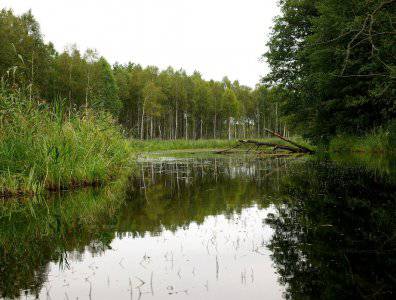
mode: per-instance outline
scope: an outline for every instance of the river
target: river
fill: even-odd
[[[394,297],[396,282],[396,174],[395,159],[387,157],[337,157],[259,158],[241,155],[221,156],[206,155],[180,157],[168,154],[141,159],[130,176],[104,187],[49,195],[44,198],[4,200],[0,203],[0,294],[3,298],[40,299],[282,299],[381,299]]]

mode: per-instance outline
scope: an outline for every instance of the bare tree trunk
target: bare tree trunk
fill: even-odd
[[[72,65],[70,65],[69,68],[69,100],[70,104],[72,104],[71,93],[71,86],[72,70]]]
[[[150,117],[150,138],[153,139],[153,117]]]
[[[32,53],[32,58],[31,63],[32,61],[31,70],[31,75],[30,90],[29,88],[30,92],[30,102],[32,99],[32,90],[34,79],[34,50]]]
[[[276,118],[275,123],[275,130],[273,131],[278,132],[279,132],[278,121],[278,103],[274,104],[276,105],[275,108],[275,114]]]
[[[185,114],[185,139],[188,140],[188,115],[186,111]]]
[[[265,129],[266,125],[266,117],[264,112],[263,117],[263,126]],[[260,135],[259,136],[260,138]]]
[[[215,140],[216,138],[216,132],[217,118],[217,113],[214,114],[214,119],[213,124],[214,132],[213,130],[214,135],[213,136]]]
[[[260,137],[260,113],[258,109],[257,116],[257,133],[256,135],[259,139]]]
[[[231,117],[229,117],[228,122],[228,140],[231,140]]]
[[[201,117],[200,122],[200,137],[202,140],[203,136],[203,121]]]
[[[194,117],[193,120],[193,139],[196,139],[196,121]]]
[[[169,114],[169,139],[172,139],[173,135],[172,137],[173,125],[172,118],[172,114]]]
[[[149,121],[146,117],[146,140],[150,139],[149,138]]]
[[[175,119],[175,131],[174,138],[177,139],[178,131],[178,101],[176,101]]]
[[[303,152],[308,153],[314,153],[314,151],[288,139],[278,133],[266,128],[264,128],[264,130],[273,135],[289,143],[298,148]]]
[[[162,139],[161,125],[161,124],[160,122],[158,126],[159,132],[159,139]]]
[[[140,130],[141,128],[140,135],[141,140],[145,139],[144,138],[144,112],[145,114],[144,106],[144,102],[143,105],[142,110],[141,121],[141,125]]]
[[[86,90],[85,101],[85,105],[87,109],[88,107],[88,96],[90,84],[90,71],[88,71],[87,78],[87,85]]]

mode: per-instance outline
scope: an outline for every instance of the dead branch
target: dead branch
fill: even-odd
[[[307,153],[312,154],[314,153],[314,151],[299,144],[286,138],[280,134],[266,128],[263,128],[265,131],[287,142],[298,148],[300,150],[299,152]]]
[[[388,5],[396,3],[396,0],[387,0],[379,4],[372,12],[367,14],[365,19],[360,30],[354,35],[347,45],[346,54],[343,66],[339,77],[343,77],[348,65],[350,58],[352,49],[363,42],[368,41],[371,46],[371,54],[370,58],[375,58],[375,52],[378,52],[379,50],[375,44],[373,37],[378,34],[373,32],[373,28],[375,20],[375,16]],[[355,44],[354,43],[361,35],[365,35],[367,37]],[[390,67],[379,58],[383,65],[389,68]],[[392,32],[388,32],[388,34],[395,34]],[[380,34],[386,34],[385,32]]]
[[[290,151],[290,152],[294,153],[298,153],[301,152],[300,149],[291,147],[289,146],[273,143],[267,142],[261,142],[253,140],[239,140],[238,142],[241,144],[252,144],[256,146],[258,148],[263,146],[272,147],[274,148],[273,151],[277,150],[277,149]]]

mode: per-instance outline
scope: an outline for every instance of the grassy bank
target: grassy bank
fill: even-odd
[[[0,94],[0,195],[7,196],[22,194],[36,193],[45,190],[56,190],[80,186],[100,184],[115,175],[120,169],[128,164],[130,150],[127,142],[122,135],[119,127],[108,113],[86,110],[79,112],[66,111],[61,103],[49,106],[48,104],[29,99],[20,93],[6,94],[3,90]]]
[[[354,136],[347,136],[345,135],[336,137],[331,140],[329,146],[329,152],[370,153],[387,153],[396,151],[396,122],[392,122],[386,129],[379,129],[360,137]]]

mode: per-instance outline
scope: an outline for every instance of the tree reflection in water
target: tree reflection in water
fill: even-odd
[[[369,170],[359,165],[342,165],[326,161],[311,161],[297,166],[290,175],[283,178],[280,188],[281,203],[276,204],[276,213],[268,216],[266,221],[275,231],[268,248],[273,252],[273,258],[282,283],[287,286],[286,299],[386,299],[394,297],[396,282],[396,187],[394,178],[388,174],[374,170]]]
[[[273,159],[253,160],[233,157],[218,159],[211,158],[169,161],[141,162],[134,176],[104,188],[80,191],[42,199],[28,199],[24,201],[3,201],[0,206],[0,292],[2,297],[17,298],[24,294],[42,295],[44,285],[48,280],[48,267],[51,262],[57,262],[61,268],[68,268],[69,262],[83,260],[83,253],[88,252],[94,256],[104,254],[116,238],[154,236],[159,235],[165,230],[175,231],[181,228],[186,228],[193,222],[201,225],[206,217],[221,215],[230,217],[253,205],[263,208],[273,206],[275,213],[267,216],[266,223],[273,227],[274,233],[268,245],[281,282],[286,286],[285,298],[294,299],[317,299],[392,298],[396,284],[396,255],[395,251],[396,217],[396,203],[395,166],[387,163],[385,168],[378,168],[370,162],[369,168],[364,168],[362,163],[352,163],[348,160],[337,163],[324,159]]]
[[[108,250],[115,237],[131,236],[158,235],[165,229],[172,230],[188,225],[192,222],[202,223],[207,216],[223,214],[230,215],[256,203],[264,191],[277,190],[280,173],[284,172],[287,161],[278,159],[261,161],[240,159],[232,158],[226,159],[196,159],[192,160],[140,163],[138,172],[126,182],[120,182],[103,189],[92,189],[52,196],[47,199],[27,199],[23,201],[12,201],[8,200],[0,202],[0,292],[2,297],[16,298],[25,293],[38,296],[48,278],[48,263],[57,262],[61,268],[67,268],[69,260],[81,260],[85,250],[96,256]],[[261,203],[264,207],[270,204],[268,200]]]

